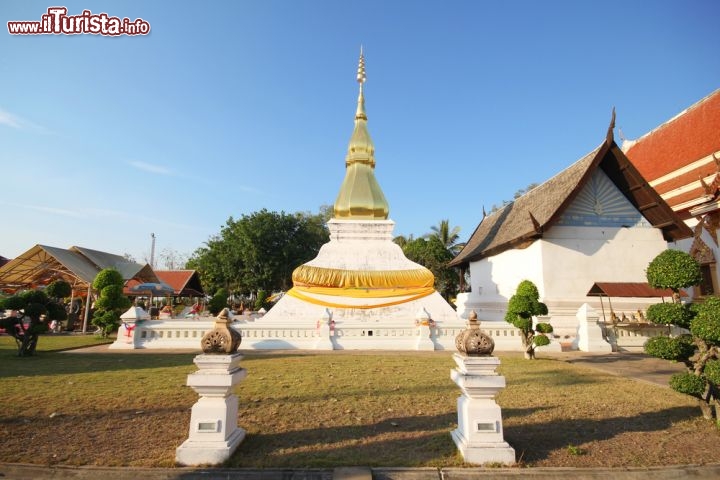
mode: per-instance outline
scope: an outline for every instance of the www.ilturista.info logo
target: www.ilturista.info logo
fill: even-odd
[[[67,34],[90,34],[116,36],[123,35],[147,35],[150,31],[150,24],[141,18],[131,21],[127,18],[110,17],[106,13],[94,14],[89,10],[85,10],[79,15],[67,15],[67,7],[51,7],[47,9],[47,13],[42,15],[40,21],[7,21],[8,33],[15,35]]]

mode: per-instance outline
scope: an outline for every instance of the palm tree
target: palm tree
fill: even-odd
[[[437,238],[445,247],[449,251],[454,255],[457,255],[464,246],[464,243],[457,243],[459,237],[460,227],[456,226],[451,229],[449,223],[449,219],[443,219],[438,225],[430,227],[433,232],[427,235],[428,238]]]

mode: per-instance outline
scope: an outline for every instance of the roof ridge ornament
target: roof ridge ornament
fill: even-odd
[[[616,115],[615,108],[613,105],[611,119],[608,129],[606,137],[606,143],[609,145],[614,142],[614,135],[613,131],[615,127]]]

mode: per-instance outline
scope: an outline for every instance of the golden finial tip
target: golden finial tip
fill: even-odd
[[[365,64],[362,46],[361,44],[359,62],[357,73],[357,79],[358,83],[362,84],[366,81]]]

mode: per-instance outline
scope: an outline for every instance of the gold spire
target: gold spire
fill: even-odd
[[[346,157],[346,174],[334,206],[334,218],[373,220],[388,219],[389,207],[382,191],[374,175],[375,162],[374,155],[374,147],[367,128],[367,116],[365,111],[363,85],[366,79],[364,54],[361,47],[359,63],[356,77],[359,84],[359,90],[358,103],[355,118],[355,127],[350,140]]]

